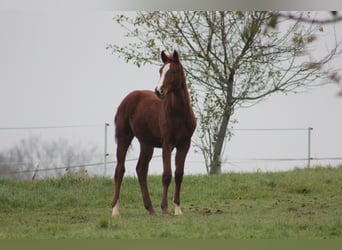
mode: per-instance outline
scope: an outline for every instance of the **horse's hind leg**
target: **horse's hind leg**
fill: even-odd
[[[149,163],[152,157],[153,153],[153,146],[148,145],[141,143],[140,146],[140,154],[136,169],[143,199],[144,205],[151,215],[155,215],[155,211],[152,205],[152,204],[149,193],[147,183],[147,178]]]
[[[133,138],[133,135],[130,134],[125,136],[117,138],[117,164],[116,166],[114,179],[115,183],[115,187],[114,198],[112,204],[112,216],[114,217],[118,217],[119,215],[119,200],[121,184],[125,171],[125,160],[127,151],[130,145]]]

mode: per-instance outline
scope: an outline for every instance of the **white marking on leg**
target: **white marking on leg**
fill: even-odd
[[[119,217],[120,213],[119,215],[119,201],[118,201],[113,208],[112,213],[112,217]]]
[[[175,214],[176,216],[180,216],[183,215],[182,210],[181,212],[181,207],[179,205],[175,204],[174,203],[175,207]]]
[[[165,78],[166,73],[167,73],[170,68],[170,63],[169,63],[165,65],[162,71],[160,79],[157,86],[157,90],[160,94],[161,93],[161,89],[163,85]]]

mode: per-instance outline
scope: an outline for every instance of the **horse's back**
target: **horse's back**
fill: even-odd
[[[138,107],[141,102],[152,102],[157,100],[157,98],[152,91],[146,90],[137,90],[128,94],[121,102],[117,110],[116,116],[122,115],[121,114],[121,113],[125,114],[129,114],[133,113],[136,108]]]

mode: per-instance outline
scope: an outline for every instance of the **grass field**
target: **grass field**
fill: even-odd
[[[149,176],[150,196],[159,215],[150,217],[144,209],[137,179],[132,177],[125,177],[122,185],[121,208],[121,218],[111,219],[111,203],[113,192],[113,181],[108,178],[92,178],[79,180],[68,177],[54,179],[26,181],[0,180],[0,239],[52,239],[56,238],[97,239],[111,238],[118,239],[280,239],[333,239],[342,237],[342,166],[334,168],[328,167],[320,167],[308,169],[298,169],[288,172],[266,173],[251,173],[245,174],[231,173],[214,176],[184,176],[181,196],[183,216],[179,217],[172,216],[162,217],[159,207],[161,199],[161,176]],[[172,196],[173,185],[170,189],[170,200]]]

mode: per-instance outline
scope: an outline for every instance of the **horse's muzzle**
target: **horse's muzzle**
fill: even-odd
[[[156,86],[154,93],[158,96],[156,97],[160,97],[158,98],[162,99],[164,98],[164,93],[161,89],[161,91],[159,91]]]

